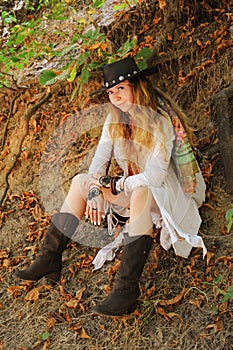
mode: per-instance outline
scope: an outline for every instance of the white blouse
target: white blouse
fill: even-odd
[[[127,195],[139,186],[149,186],[155,201],[160,209],[161,216],[151,211],[152,219],[157,227],[161,227],[160,242],[163,248],[168,250],[172,245],[176,254],[183,257],[188,257],[192,247],[202,247],[204,256],[207,252],[203,240],[198,234],[201,223],[201,219],[198,209],[205,199],[205,192],[206,188],[204,180],[200,171],[196,175],[197,184],[195,193],[190,196],[185,194],[182,188],[176,173],[175,164],[172,158],[172,152],[175,136],[173,127],[170,118],[165,118],[161,113],[159,117],[159,132],[156,127],[152,131],[156,140],[153,150],[145,157],[138,157],[137,162],[143,172],[130,176],[128,176],[128,162],[122,151],[122,145],[121,140],[112,140],[108,127],[111,122],[111,115],[109,114],[104,124],[101,137],[89,169],[89,174],[94,174],[96,173],[105,174],[108,163],[111,158],[115,158],[117,162],[127,177],[124,183],[124,190]],[[166,142],[158,137],[161,132],[161,127],[166,137]],[[135,155],[132,155],[132,160],[135,160]]]

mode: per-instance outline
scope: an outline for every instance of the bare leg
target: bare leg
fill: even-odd
[[[87,192],[84,187],[84,182],[87,176],[86,174],[79,174],[73,178],[69,191],[61,208],[60,212],[70,213],[74,215],[75,215],[80,221],[83,216],[85,212],[87,196]]]
[[[153,225],[151,214],[151,209],[153,204],[153,200],[151,192],[148,187],[139,187],[133,191],[130,201],[130,219],[128,227],[128,232],[129,236],[144,235],[152,235]]]

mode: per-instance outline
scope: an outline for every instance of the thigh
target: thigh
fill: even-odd
[[[110,203],[114,206],[115,205],[124,208],[129,208],[130,206],[130,202],[131,194],[127,195],[123,192],[117,195],[113,195],[110,189],[105,188],[101,188],[105,200]]]

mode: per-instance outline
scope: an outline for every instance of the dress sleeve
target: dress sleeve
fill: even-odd
[[[95,153],[90,165],[88,173],[91,174],[97,174],[95,173],[105,174],[108,163],[111,158],[112,154],[113,147],[113,143],[109,133],[109,129],[108,127],[111,121],[111,115],[109,114],[103,126],[102,133]]]
[[[155,140],[155,144],[153,150],[149,156],[144,170],[143,172],[127,177],[124,183],[124,189],[126,193],[133,191],[136,188],[140,186],[161,187],[167,175],[168,167],[170,163],[172,151],[174,143],[175,136],[172,124],[170,120],[163,117],[161,117],[162,129],[162,137],[158,137],[161,136],[161,127],[156,133],[156,127],[154,132]]]

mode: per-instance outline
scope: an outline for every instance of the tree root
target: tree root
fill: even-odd
[[[12,116],[13,112],[14,104],[16,100],[20,95],[21,94],[17,94],[12,100],[10,105],[10,109],[9,114],[8,114],[6,123],[4,128],[2,141],[1,143],[0,152],[4,151],[3,150],[6,138],[7,130],[9,123],[10,119]]]
[[[26,136],[28,135],[30,118],[36,113],[39,108],[49,100],[53,93],[49,92],[45,93],[42,97],[38,102],[38,103],[33,106],[26,111],[22,118],[22,128],[23,132],[19,141],[18,145],[18,149],[15,155],[14,154],[14,159],[12,164],[5,176],[5,182],[6,186],[5,187],[4,192],[0,200],[0,207],[4,201],[10,186],[8,180],[11,173],[15,166],[20,155],[22,150],[22,146]]]
[[[233,96],[233,85],[231,85],[224,89],[219,91],[215,96],[214,100],[215,104],[215,118],[218,128],[218,133],[220,150],[223,162],[225,174],[227,185],[227,191],[229,194],[233,194],[233,143],[232,141],[233,137],[231,127],[231,117],[232,113],[231,109],[230,100]]]

